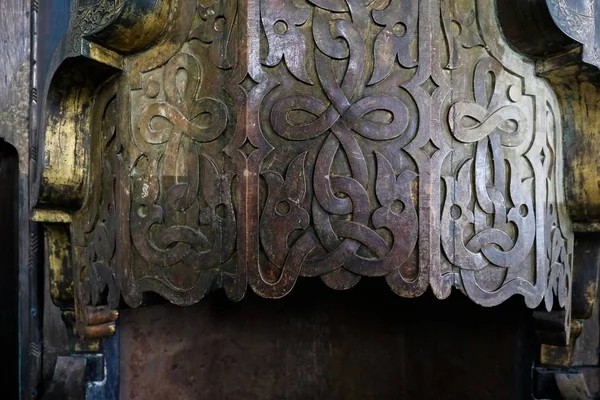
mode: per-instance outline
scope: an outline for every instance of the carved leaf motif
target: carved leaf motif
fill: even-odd
[[[262,244],[269,259],[279,267],[283,267],[286,257],[289,252],[288,240],[291,233],[296,230],[305,230],[308,226],[310,217],[307,211],[302,208],[306,191],[306,178],[304,168],[306,153],[302,153],[289,164],[285,180],[278,173],[269,171],[263,172],[268,188],[267,201],[261,219],[260,227]]]
[[[235,22],[238,17],[238,6],[237,1],[218,0],[209,4],[198,4],[198,11],[202,20],[201,24],[194,30],[190,36],[192,38],[197,38],[203,42],[210,44],[210,58],[213,63],[220,68],[228,69],[233,67],[236,63],[237,56],[233,42],[233,37],[235,29]]]
[[[306,23],[309,15],[309,10],[305,8],[301,9],[297,7],[290,2],[285,0],[274,0],[261,3],[261,14],[263,27],[268,39],[269,47],[269,53],[264,63],[268,66],[275,66],[284,59],[287,66],[290,71],[295,77],[308,84],[312,83],[306,70],[306,65],[304,57],[306,53],[306,46],[304,38],[298,27]]]
[[[418,0],[413,0],[401,2],[400,0],[391,0],[386,8],[379,10],[372,10],[373,18],[376,23],[384,27],[376,37],[374,45],[375,64],[372,76],[368,84],[370,85],[378,83],[385,79],[390,73],[396,59],[404,68],[412,68],[418,66],[411,53],[411,45],[415,39],[416,30],[418,23]]]
[[[448,62],[445,67],[452,70],[461,67],[462,60],[467,57],[461,56],[466,50],[478,46],[483,46],[483,42],[479,33],[478,22],[476,16],[476,7],[475,2],[464,1],[460,2],[452,0],[441,0],[441,13],[445,35],[447,39],[448,53]]]
[[[101,0],[88,4],[82,5],[80,1],[74,1],[74,8],[72,12],[73,16],[70,25],[71,44],[74,51],[78,50],[75,47],[78,39],[96,32],[108,25],[123,9],[126,0]]]

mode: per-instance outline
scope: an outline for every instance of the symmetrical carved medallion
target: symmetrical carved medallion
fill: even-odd
[[[499,32],[492,0],[238,0],[172,1],[169,7],[171,23],[157,45],[133,55],[123,55],[122,71],[95,107],[88,198],[71,227],[75,249],[80,287],[87,303],[96,303],[98,293],[105,293],[109,305],[115,308],[121,293],[130,307],[141,304],[145,292],[155,292],[177,304],[192,304],[215,288],[224,288],[230,299],[241,300],[248,285],[259,295],[276,299],[289,293],[298,279],[317,276],[332,289],[350,289],[363,277],[383,277],[394,292],[405,297],[419,296],[430,287],[438,298],[445,298],[455,286],[480,305],[493,306],[518,293],[533,308],[546,299],[546,307],[568,307],[573,245],[563,202],[560,111],[550,87],[535,75],[533,64],[508,48]]]

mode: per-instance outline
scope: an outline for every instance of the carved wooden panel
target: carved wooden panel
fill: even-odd
[[[600,33],[596,28],[596,19],[600,10],[596,1],[566,0],[545,0],[551,16],[557,26],[561,31],[572,39],[583,44],[583,51],[582,58],[584,62],[600,67],[600,54],[598,51],[598,46],[600,42]]]
[[[446,298],[454,286],[481,305],[492,306],[520,293],[530,308],[544,300],[551,310],[556,296],[559,307],[568,307],[573,243],[563,198],[560,108],[550,87],[535,75],[533,63],[512,51],[502,40],[492,0],[306,0],[156,1],[155,14],[169,16],[153,44],[130,53],[113,46],[115,32],[103,36],[97,32],[83,41],[86,56],[114,66],[116,77],[95,94],[90,121],[89,169],[83,206],[73,214],[72,232],[76,292],[83,304],[117,306],[121,293],[130,307],[141,304],[145,292],[155,292],[179,305],[195,303],[210,291],[222,287],[233,301],[242,298],[248,286],[263,297],[278,298],[287,295],[299,278],[318,277],[332,289],[350,289],[363,277],[383,278],[402,297],[416,297],[430,287],[438,298]]]

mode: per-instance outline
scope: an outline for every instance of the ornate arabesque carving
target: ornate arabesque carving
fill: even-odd
[[[566,35],[580,43],[584,44],[583,49],[583,61],[600,68],[599,37],[596,31],[596,20],[595,16],[597,12],[596,7],[598,7],[597,2],[591,1],[551,0],[546,0],[550,13],[556,24]]]
[[[89,175],[89,192],[82,212],[75,214],[72,223],[74,234],[72,238],[73,245],[72,250],[75,263],[74,280],[74,289],[77,303],[77,328],[81,336],[101,336],[115,331],[114,320],[118,317],[116,311],[120,303],[121,295],[116,276],[116,266],[118,210],[116,202],[117,186],[117,170],[122,167],[122,145],[117,134],[118,110],[115,88],[115,82],[111,81],[97,95],[93,115],[93,125],[96,129],[91,145],[95,148],[91,160],[92,164],[98,166]]]
[[[125,58],[116,96],[103,104],[102,117],[93,124],[93,135],[102,139],[92,148],[104,156],[91,164],[98,195],[81,209],[89,224],[73,224],[72,236],[87,238],[76,260],[84,301],[96,303],[108,286],[107,306],[115,307],[119,289],[130,306],[140,305],[146,292],[156,292],[177,304],[192,304],[215,288],[223,287],[231,299],[241,299],[248,285],[263,297],[277,298],[286,295],[300,277],[319,277],[333,289],[349,289],[363,277],[384,277],[393,291],[408,298],[420,295],[430,286],[438,298],[447,297],[454,285],[479,304],[493,306],[518,293],[534,308],[546,297],[546,308],[569,307],[572,239],[564,209],[560,169],[561,127],[556,100],[548,85],[535,76],[533,65],[503,44],[490,1],[309,0],[297,1],[172,1],[172,25],[156,47]]]
[[[96,32],[105,27],[121,13],[125,4],[125,0],[101,0],[97,1],[81,0],[74,0],[72,4],[72,9],[71,14],[72,16],[70,33],[72,50],[77,52],[78,39]]]

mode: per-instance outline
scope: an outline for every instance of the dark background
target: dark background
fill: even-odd
[[[409,400],[442,399],[531,399],[531,367],[539,347],[533,332],[531,313],[518,298],[498,307],[487,309],[477,306],[456,291],[448,300],[439,301],[429,292],[419,299],[403,299],[392,293],[382,279],[365,279],[353,289],[343,292],[332,291],[317,279],[300,280],[289,296],[275,301],[263,299],[249,292],[241,303],[232,303],[219,291],[191,307],[164,305],[122,311],[120,325],[121,369],[121,399],[405,399]]]
[[[18,325],[18,233],[18,180],[19,176],[18,167],[18,157],[15,149],[0,138],[0,387],[2,387],[2,398],[11,399],[17,398],[18,388]]]

